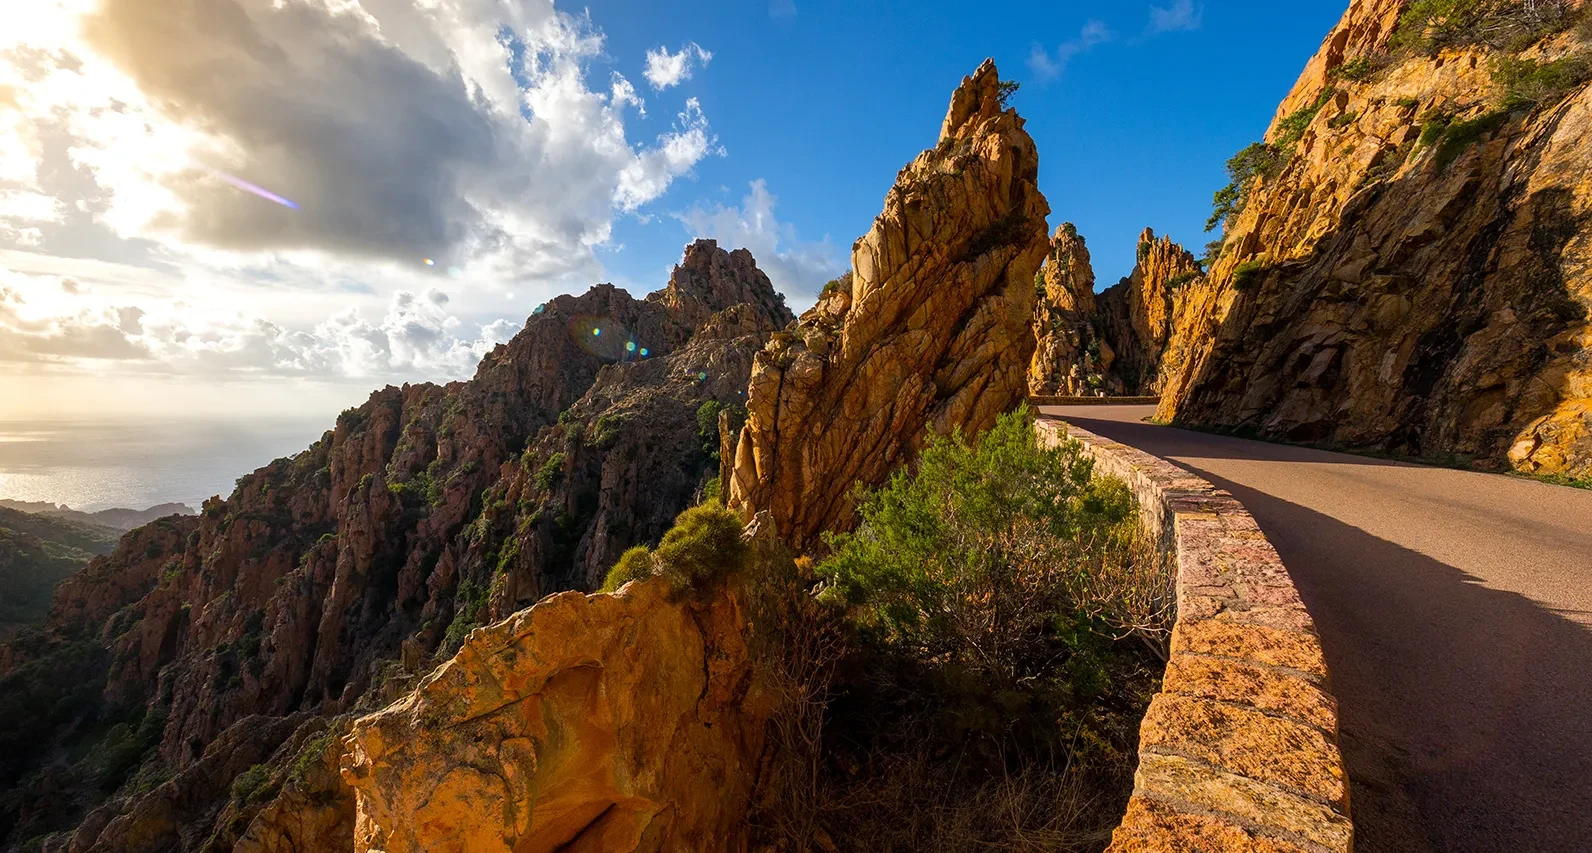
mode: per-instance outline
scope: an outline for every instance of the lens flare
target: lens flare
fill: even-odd
[[[434,266],[435,264],[434,260],[430,258],[425,258],[423,261],[426,266]]]
[[[593,336],[600,336],[602,331],[600,327],[595,327],[597,328],[593,328],[592,333]]]
[[[649,350],[646,348],[640,348],[640,355],[644,357],[649,356]]]
[[[261,187],[237,177],[220,171],[211,170],[211,174],[221,180],[239,189],[253,194],[264,199],[295,210],[299,210],[299,205],[283,197]]]
[[[626,343],[626,348],[627,352],[635,353],[637,349],[637,345],[634,341],[630,341]]]

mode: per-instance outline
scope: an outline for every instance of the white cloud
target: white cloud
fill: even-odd
[[[1177,31],[1196,30],[1201,26],[1202,9],[1196,6],[1194,0],[1176,0],[1170,7],[1151,6],[1149,10],[1150,19],[1149,34],[1155,34]]]
[[[695,43],[688,43],[677,53],[670,53],[666,46],[647,51],[644,75],[654,89],[660,91],[678,85],[691,77],[697,67],[704,67],[712,60],[712,53],[705,50]]]
[[[815,243],[801,241],[792,225],[780,222],[774,214],[778,199],[769,192],[765,179],[752,181],[740,207],[717,205],[710,209],[699,207],[674,215],[685,227],[691,237],[716,239],[724,248],[747,248],[775,286],[798,312],[812,304],[824,283],[845,271],[846,262],[828,239]]]
[[[618,72],[614,72],[612,76],[610,102],[611,107],[616,111],[621,110],[628,105],[633,105],[642,117],[646,117],[645,101],[639,97],[635,88],[631,82]]]
[[[0,323],[0,359],[70,370],[307,375],[450,379],[471,373],[480,355],[519,329],[524,316],[510,293],[532,303],[600,279],[616,216],[640,217],[705,157],[724,154],[698,101],[689,99],[669,130],[650,139],[634,131],[647,106],[630,80],[612,69],[603,34],[586,13],[569,14],[547,0],[203,0],[205,15],[195,18],[193,0],[35,0],[0,29],[0,283],[11,289]],[[648,54],[647,80],[657,88],[675,85],[708,63],[712,54],[689,43],[678,53]],[[292,209],[246,189],[240,181],[294,202]]]
[[[44,279],[10,274],[0,279],[9,283],[0,287],[0,362],[58,365],[84,359],[105,362],[137,362],[124,369],[139,373],[221,377],[236,374],[283,377],[337,376],[389,380],[415,375],[445,377],[468,376],[485,353],[514,336],[520,326],[504,318],[472,328],[448,311],[449,295],[436,287],[417,294],[407,290],[395,291],[379,321],[367,321],[352,307],[303,332],[260,317],[194,318],[174,306],[147,311],[139,306],[97,304],[86,299],[54,300],[37,297],[53,292]],[[56,285],[61,293],[78,296],[63,279]]]
[[[1037,43],[1033,46],[1028,62],[1031,73],[1043,80],[1053,79],[1061,75],[1073,58],[1115,38],[1104,22],[1091,19],[1082,27],[1078,36],[1059,45],[1053,54]]]
[[[679,114],[673,130],[659,137],[656,145],[629,163],[620,173],[616,199],[623,209],[632,210],[657,197],[675,179],[690,172],[697,163],[710,154],[724,155],[724,150],[710,133],[708,123],[696,98],[687,99],[684,110]]]
[[[777,20],[794,18],[797,14],[797,8],[793,0],[770,0],[769,9],[769,13],[770,17]]]

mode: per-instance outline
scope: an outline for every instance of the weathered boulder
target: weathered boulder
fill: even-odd
[[[735,582],[702,595],[676,598],[663,578],[631,582],[615,595],[559,594],[502,622],[473,632],[461,650],[408,698],[355,724],[342,772],[358,798],[355,850],[389,853],[625,853],[629,851],[731,852],[744,843],[744,813],[755,779],[770,707],[756,686],[745,635],[745,597]]]
[[[735,447],[733,472],[727,464],[723,494],[747,519],[766,509],[783,539],[798,549],[813,545],[822,531],[843,527],[852,521],[852,484],[876,485],[913,456],[928,430],[978,433],[1024,397],[1033,349],[1034,276],[1049,249],[1045,219],[1050,209],[1037,185],[1038,154],[1016,111],[1004,108],[996,65],[988,60],[954,93],[937,148],[924,152],[902,170],[871,230],[853,246],[852,273],[822,298],[791,333],[778,334],[756,359],[747,396],[748,421]]]

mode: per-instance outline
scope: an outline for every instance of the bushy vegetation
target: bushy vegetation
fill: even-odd
[[[1234,270],[1232,282],[1235,289],[1240,292],[1246,292],[1254,289],[1269,267],[1263,259],[1257,258],[1240,263]]]
[[[679,594],[695,594],[705,591],[714,581],[727,575],[743,565],[747,555],[746,545],[742,540],[743,525],[739,517],[715,501],[701,504],[686,510],[677,517],[674,525],[663,537],[654,553],[659,574],[667,578]]]
[[[781,756],[772,767],[754,823],[780,849],[815,850],[814,837],[845,839],[847,849],[947,851],[1095,849],[1118,817],[1131,785],[1136,727],[1154,687],[1169,624],[1172,587],[1166,564],[1139,534],[1135,502],[1121,483],[1093,477],[1092,465],[1074,442],[1042,449],[1027,411],[1008,415],[976,442],[958,436],[929,440],[915,467],[860,498],[856,530],[827,538],[830,554],[816,565],[802,558],[752,575],[798,594],[759,597],[757,624],[776,627],[774,692],[782,703],[772,731]],[[822,591],[817,599],[799,593],[815,583]]]
[[[1584,19],[1585,10],[1574,8],[1567,0],[1413,0],[1401,15],[1389,45],[1395,51],[1412,51],[1433,55],[1445,48],[1479,44],[1498,49],[1517,51],[1551,34],[1565,30]]]
[[[609,570],[599,591],[605,593],[615,592],[629,582],[650,577],[654,574],[655,564],[650,550],[645,545],[638,545],[627,549],[613,567]]]
[[[1507,110],[1527,109],[1556,101],[1592,77],[1592,64],[1585,56],[1574,55],[1547,62],[1507,56],[1495,61],[1491,78],[1501,87],[1502,107]]]
[[[492,587],[466,579],[459,584],[454,596],[454,615],[445,634],[444,639],[438,651],[439,656],[450,656],[460,648],[470,633],[482,624],[481,620],[487,609]]]
[[[55,588],[65,579],[86,565],[93,556],[108,553],[116,544],[119,535],[112,530],[0,507],[0,628],[40,622],[48,613]]]
[[[1353,81],[1362,81],[1368,79],[1376,71],[1375,66],[1369,57],[1362,56],[1344,62],[1333,70],[1330,75],[1333,79]]]
[[[1004,110],[1009,108],[1011,99],[1020,90],[1020,84],[1016,81],[1000,81],[998,85],[998,102],[1001,109]]]
[[[1258,181],[1275,177],[1286,161],[1278,149],[1268,143],[1258,142],[1249,145],[1230,158],[1225,167],[1230,179],[1229,184],[1218,190],[1213,197],[1213,212],[1206,224],[1206,232],[1222,228],[1224,236],[1231,223],[1242,211],[1251,190]]]
[[[695,597],[708,593],[716,581],[744,567],[750,553],[742,538],[743,526],[738,516],[727,510],[717,500],[710,500],[681,512],[654,551],[640,545],[627,549],[606,576],[600,592],[614,592],[630,581],[657,575],[666,577],[677,595]]]
[[[534,478],[534,484],[539,490],[549,491],[557,485],[561,478],[566,460],[566,455],[560,451],[549,455],[538,469]]]
[[[1508,119],[1509,112],[1501,110],[1488,113],[1470,120],[1446,123],[1436,143],[1437,147],[1435,159],[1439,171],[1445,170],[1468,148],[1483,137],[1501,128]]]
[[[715,467],[721,463],[720,459],[722,435],[720,429],[720,412],[729,412],[729,434],[737,433],[746,422],[747,414],[745,407],[737,404],[724,405],[715,400],[708,400],[701,404],[696,413],[696,420],[704,454],[708,456]]]

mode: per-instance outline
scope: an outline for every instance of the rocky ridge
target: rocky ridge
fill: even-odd
[[[1037,344],[1029,372],[1029,393],[1039,396],[1079,396],[1101,392],[1121,394],[1121,384],[1111,372],[1116,356],[1097,320],[1098,312],[1094,289],[1096,280],[1086,242],[1072,223],[1063,223],[1052,236],[1050,251],[1036,281],[1036,307],[1033,326]]]
[[[1039,297],[1033,326],[1039,344],[1029,370],[1029,393],[1038,396],[1149,396],[1159,393],[1164,376],[1177,360],[1166,356],[1182,352],[1174,345],[1179,329],[1176,323],[1186,290],[1205,281],[1203,263],[1177,243],[1146,228],[1139,237],[1136,263],[1130,275],[1099,294],[1093,293],[1095,278],[1085,240],[1069,222],[1057,229],[1039,281]]]
[[[749,257],[702,242],[691,247],[668,287],[643,302],[607,284],[547,303],[514,340],[487,355],[471,382],[387,388],[340,417],[336,427],[305,452],[244,477],[231,498],[208,500],[199,516],[167,518],[127,534],[117,549],[62,585],[45,629],[0,646],[0,717],[6,720],[0,784],[17,787],[0,806],[0,838],[12,845],[45,829],[79,824],[66,850],[200,850],[228,805],[237,824],[269,810],[269,801],[226,797],[232,779],[260,764],[265,772],[295,758],[277,751],[393,684],[411,684],[432,654],[450,655],[472,628],[561,589],[584,588],[609,555],[659,535],[709,477],[717,434],[704,441],[695,417],[702,402],[734,406],[746,386],[753,353],[792,317]],[[53,761],[57,749],[113,749],[99,732],[119,720],[115,763],[67,766]],[[120,792],[79,823],[80,811],[119,787]],[[29,710],[59,702],[71,711],[54,717]]]
[[[924,152],[901,171],[870,231],[853,246],[852,271],[827,290],[791,332],[778,334],[756,360],[747,394],[748,419],[736,443],[726,443],[723,495],[746,518],[767,510],[782,539],[797,550],[817,543],[820,533],[850,524],[852,484],[877,485],[909,459],[928,431],[980,433],[1023,397],[1033,348],[1034,278],[1049,248],[1045,220],[1050,210],[1037,185],[1038,154],[1017,113],[1005,107],[995,63],[987,61],[955,91],[936,148]]]

